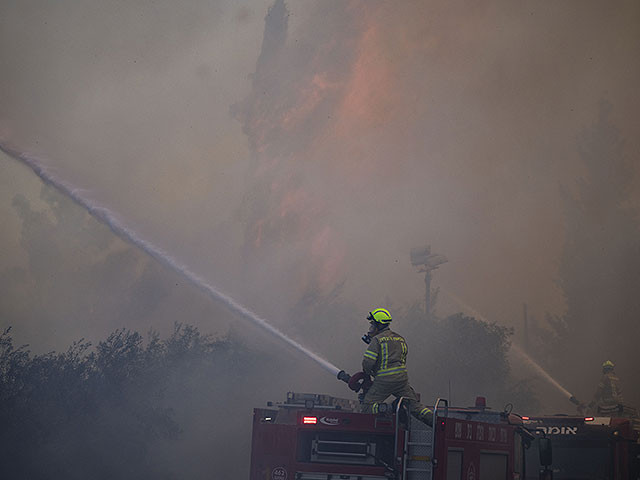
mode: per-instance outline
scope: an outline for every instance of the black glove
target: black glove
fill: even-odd
[[[351,376],[343,370],[342,370],[337,374],[337,378],[342,381],[348,384],[351,378]]]

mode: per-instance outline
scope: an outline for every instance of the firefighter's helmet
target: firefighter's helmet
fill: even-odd
[[[374,322],[382,326],[388,326],[392,320],[391,313],[390,315],[389,311],[383,308],[378,308],[371,311],[368,316],[367,320]]]
[[[609,360],[607,360],[602,364],[602,368],[605,369],[614,369],[615,366],[613,362]]]

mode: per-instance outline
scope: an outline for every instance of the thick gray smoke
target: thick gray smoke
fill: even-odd
[[[136,233],[124,224],[117,220],[113,213],[105,208],[90,202],[74,187],[57,178],[46,170],[40,161],[27,155],[9,151],[6,147],[0,144],[0,150],[32,169],[35,174],[47,185],[52,187],[88,211],[91,216],[105,225],[116,235],[132,246],[136,247],[195,287],[201,290],[215,303],[225,308],[238,317],[253,323],[275,337],[304,355],[335,376],[341,370],[303,346],[274,327],[267,321],[215,287],[180,263],[170,255],[144,239],[139,237]]]
[[[339,366],[357,365],[360,352],[348,350],[361,326],[348,318],[293,315],[313,299],[338,297],[366,310],[383,304],[393,309],[422,299],[424,283],[409,261],[409,249],[429,244],[450,259],[434,275],[434,285],[452,293],[488,319],[521,330],[523,302],[540,339],[530,356],[541,360],[571,346],[567,355],[545,365],[568,391],[588,397],[604,356],[614,355],[629,400],[640,403],[640,393],[630,383],[639,365],[628,344],[609,334],[606,346],[594,340],[613,314],[622,335],[638,338],[631,307],[622,295],[615,310],[602,307],[579,342],[560,343],[555,336],[564,315],[581,316],[580,304],[597,297],[592,289],[569,288],[588,270],[579,270],[599,244],[575,250],[581,221],[587,236],[623,202],[632,220],[640,204],[636,165],[640,150],[638,3],[582,1],[524,4],[502,1],[470,6],[468,2],[284,1],[86,2],[4,1],[0,6],[0,139],[46,160],[48,170],[81,190],[86,198],[113,211],[137,232],[217,286],[297,337],[313,332],[309,344]],[[216,307],[87,218],[13,162],[0,161],[0,211],[3,227],[0,250],[1,323],[13,326],[16,338],[41,350],[64,347],[79,337],[99,339],[116,327],[167,328],[178,318],[221,332],[237,324]],[[575,216],[592,196],[593,170],[588,151],[608,124],[618,133],[620,157],[631,164],[624,195],[596,215]],[[466,308],[442,294],[435,308],[440,317]],[[605,196],[616,193],[605,168],[599,169]],[[629,256],[638,253],[621,242],[610,245]],[[604,149],[598,157],[605,166],[612,161]],[[601,121],[603,99],[609,107],[606,121]],[[608,292],[607,305],[616,305],[615,293]],[[601,279],[609,286],[616,269]]]

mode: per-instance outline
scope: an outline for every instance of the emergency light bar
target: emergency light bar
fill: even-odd
[[[305,424],[317,424],[317,417],[313,416],[304,416],[302,419],[302,423]]]
[[[584,420],[586,422],[594,421],[594,417],[585,417]]]

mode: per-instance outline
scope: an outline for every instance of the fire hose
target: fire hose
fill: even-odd
[[[344,370],[341,370],[337,376],[338,379],[345,382],[352,391],[358,393],[358,397],[361,403],[362,402],[367,392],[373,383],[370,376],[364,372],[357,372],[356,374],[352,375],[347,374]]]

